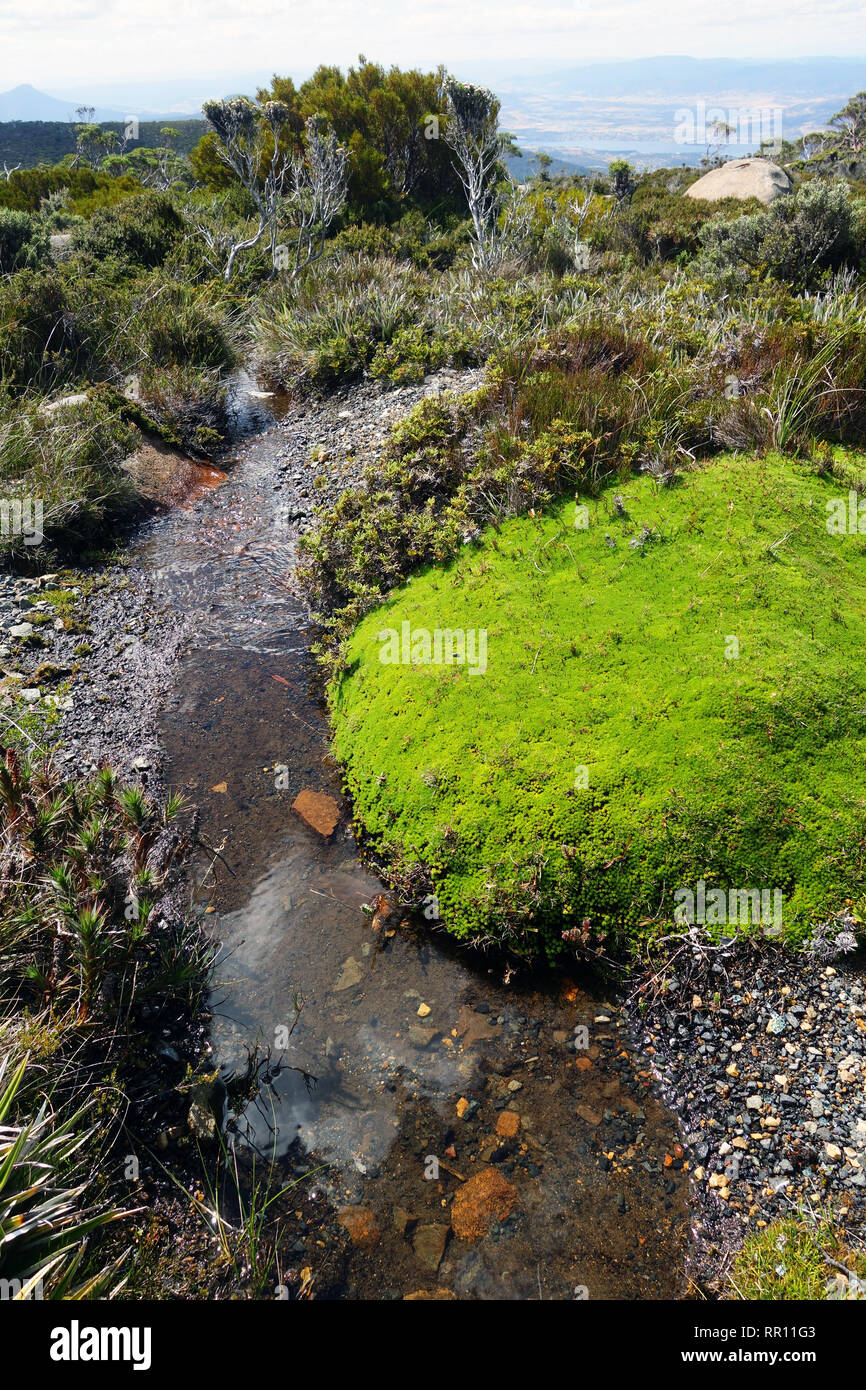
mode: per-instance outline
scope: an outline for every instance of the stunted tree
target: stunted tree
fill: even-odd
[[[838,152],[857,158],[863,151],[866,144],[866,91],[861,91],[851,98],[840,111],[831,118],[828,124],[834,138],[834,145]]]
[[[445,83],[446,119],[443,137],[455,156],[456,168],[466,196],[474,233],[473,262],[484,269],[493,260],[497,240],[497,219],[500,203],[497,187],[500,171],[500,160],[505,148],[505,138],[498,128],[499,102],[491,91],[474,85],[461,83],[450,77]]]
[[[346,172],[348,151],[337,142],[335,132],[325,129],[325,122],[321,116],[310,116],[305,123],[304,152],[293,156],[291,168],[291,186],[287,198],[295,228],[295,248],[292,272],[294,276],[323,254],[327,230],[344,207],[347,196]]]
[[[294,275],[323,253],[326,231],[346,203],[346,152],[318,115],[307,118],[300,150],[292,131],[292,111],[286,103],[269,99],[258,106],[245,97],[204,103],[203,112],[215,135],[219,156],[247,191],[257,212],[257,228],[248,236],[232,242],[224,272],[225,279],[230,280],[238,253],[256,246],[266,232],[269,237],[273,267],[285,270],[290,259]],[[295,256],[288,256],[278,244],[280,224],[289,216],[295,229]]]
[[[534,158],[539,170],[538,177],[540,181],[546,183],[550,181],[550,175],[549,171],[554,159],[544,151],[537,151]]]
[[[157,147],[142,146],[128,153],[107,157],[102,166],[105,171],[111,173],[132,173],[143,186],[163,192],[178,184],[190,187],[194,181],[190,161],[174,148],[174,143],[179,137],[179,132],[171,127],[163,127],[159,134],[165,143]]]
[[[223,274],[227,282],[231,278],[238,254],[257,245],[267,230],[270,234],[272,252],[276,246],[280,206],[292,166],[293,155],[280,137],[292,118],[288,106],[278,101],[268,101],[259,106],[243,96],[224,100],[210,100],[203,103],[202,111],[217,139],[217,150],[221,159],[234,174],[251,198],[257,214],[257,226],[253,233],[232,242]]]

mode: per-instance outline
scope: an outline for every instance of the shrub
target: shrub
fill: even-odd
[[[37,270],[23,270],[0,285],[0,380],[17,392],[32,388],[45,391],[83,368],[86,360],[83,342],[70,309],[64,280],[55,267]]]
[[[90,260],[101,261],[113,258],[126,268],[144,267],[149,268],[161,265],[184,232],[183,218],[168,195],[154,192],[145,192],[126,199],[115,207],[98,210],[75,235],[75,245],[84,257]]]
[[[769,276],[802,290],[816,287],[828,273],[848,265],[859,266],[863,260],[865,207],[861,200],[851,198],[846,184],[816,179],[802,186],[794,195],[776,199],[767,210],[731,221],[715,219],[706,225],[701,234],[703,251],[699,261],[699,272],[736,286],[747,284],[751,278]]]
[[[132,501],[132,485],[120,465],[139,443],[139,433],[104,401],[98,398],[79,404],[61,407],[48,416],[36,405],[26,406],[0,423],[0,478],[6,495],[41,499],[44,513],[44,530],[49,540],[93,537],[106,515]],[[22,547],[20,537],[3,537],[3,550]]]
[[[34,267],[47,257],[49,248],[46,233],[38,221],[25,212],[0,207],[0,275],[6,275],[26,267]]]

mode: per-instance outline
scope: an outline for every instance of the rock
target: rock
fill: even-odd
[[[522,1089],[522,1083],[517,1080],[511,1080],[508,1084],[508,1089],[510,1093],[515,1093]]]
[[[393,1225],[399,1236],[405,1236],[407,1230],[413,1219],[408,1211],[399,1206],[394,1208],[393,1215]]]
[[[44,414],[51,414],[60,409],[79,405],[85,403],[88,399],[87,392],[76,393],[61,397],[43,405],[40,408]]]
[[[588,1124],[594,1127],[600,1124],[602,1117],[586,1105],[578,1105],[575,1112]]]
[[[28,637],[33,633],[33,625],[27,621],[11,626],[8,630],[11,637],[21,639]]]
[[[456,1103],[456,1111],[458,1118],[464,1118],[470,1108],[470,1104],[467,1098],[461,1096]]]
[[[468,1047],[479,1041],[487,1040],[496,1036],[496,1027],[489,1022],[486,1016],[473,1009],[468,1005],[464,1005],[460,1011],[456,1027],[457,1036],[461,1038],[464,1047]]]
[[[456,1300],[456,1295],[453,1291],[446,1289],[435,1289],[433,1290],[419,1290],[410,1294],[404,1295],[403,1301],[430,1301],[435,1300],[439,1301],[452,1300]]]
[[[452,1228],[459,1238],[471,1241],[479,1239],[488,1233],[492,1222],[506,1220],[517,1201],[517,1193],[511,1184],[494,1168],[487,1168],[472,1177],[460,1187],[455,1195],[451,1211]]]
[[[438,1030],[434,1028],[424,1028],[414,1025],[409,1027],[407,1036],[410,1043],[415,1047],[421,1049],[428,1047],[437,1035]]]
[[[347,1232],[353,1244],[363,1249],[373,1249],[380,1241],[380,1231],[374,1215],[369,1208],[362,1206],[348,1206],[340,1210],[337,1216],[337,1221]]]
[[[71,233],[57,233],[50,235],[49,240],[52,258],[57,261],[65,261],[70,259],[72,254],[72,244],[73,238]]]
[[[310,827],[326,838],[332,834],[340,819],[340,810],[333,798],[325,794],[305,789],[298,794],[293,803],[292,808]]]
[[[201,1142],[211,1142],[216,1139],[218,1132],[217,1110],[221,1110],[225,1097],[225,1085],[217,1078],[215,1081],[199,1083],[190,1089],[191,1102],[187,1118],[187,1126],[195,1138]]]
[[[37,688],[26,688],[21,690],[20,696],[23,701],[29,704],[34,704],[38,702],[41,697],[41,691]]]
[[[842,1151],[837,1145],[831,1142],[827,1142],[824,1147],[827,1158],[833,1162],[837,1162],[841,1160],[842,1156]]]
[[[497,1120],[496,1129],[497,1134],[506,1138],[512,1138],[516,1136],[520,1128],[520,1117],[515,1111],[504,1110],[499,1115]]]
[[[415,1231],[412,1242],[414,1253],[420,1261],[435,1273],[438,1269],[445,1251],[447,1241],[451,1226],[434,1224],[418,1225]]]
[[[431,1011],[430,1006],[425,1003],[419,1005],[417,1012],[417,1016],[423,1018],[429,1016]]]
[[[752,1095],[746,1098],[746,1108],[758,1112],[762,1107],[762,1099],[760,1095]]]
[[[337,992],[346,990],[357,985],[363,977],[363,970],[361,964],[351,955],[343,964],[340,974],[333,988]]]
[[[686,190],[686,196],[703,201],[716,201],[726,198],[748,199],[755,198],[768,205],[777,198],[791,193],[793,185],[789,176],[781,167],[769,160],[755,158],[731,160],[700,178]]]

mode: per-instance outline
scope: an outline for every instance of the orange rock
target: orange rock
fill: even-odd
[[[499,1036],[495,1025],[491,1024],[487,1016],[476,1013],[469,1005],[465,1005],[460,1010],[457,1023],[456,1033],[462,1040],[464,1047],[471,1047],[477,1042]]]
[[[340,1210],[337,1217],[338,1222],[348,1233],[353,1244],[365,1249],[371,1249],[379,1243],[380,1233],[375,1217],[369,1208],[361,1206],[349,1206]]]
[[[463,1118],[469,1107],[469,1101],[464,1097],[460,1097],[456,1104],[456,1112],[459,1118]]]
[[[304,789],[297,796],[292,807],[310,827],[326,838],[332,834],[340,819],[340,810],[333,798],[325,794]]]
[[[600,1124],[602,1117],[588,1106],[582,1105],[577,1105],[576,1110],[577,1114],[589,1125],[594,1126]]]
[[[581,1055],[576,1058],[575,1065],[578,1070],[585,1071],[592,1069],[592,1062],[589,1057]]]
[[[503,1110],[498,1117],[496,1127],[497,1134],[503,1137],[510,1138],[515,1137],[519,1130],[520,1126],[520,1117],[515,1111]]]
[[[442,1288],[443,1289],[425,1290],[419,1290],[410,1294],[404,1295],[403,1301],[429,1301],[436,1300],[440,1301],[451,1300],[456,1300],[456,1296],[454,1292],[450,1290]]]
[[[493,1222],[506,1220],[517,1200],[517,1193],[495,1168],[487,1168],[472,1177],[461,1186],[455,1195],[451,1211],[452,1228],[457,1236],[466,1240],[476,1240],[487,1234]]]

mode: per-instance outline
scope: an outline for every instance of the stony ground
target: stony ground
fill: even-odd
[[[14,725],[23,744],[51,749],[55,763],[68,773],[86,772],[104,758],[127,774],[151,765],[157,755],[156,713],[160,699],[171,683],[173,662],[182,640],[182,631],[156,608],[147,578],[119,563],[81,571],[64,570],[34,578],[0,574],[0,720]]]
[[[292,405],[278,427],[286,443],[277,449],[279,463],[275,485],[284,489],[284,515],[286,523],[300,535],[314,524],[314,508],[332,505],[346,488],[358,482],[366,468],[377,461],[391,429],[422,400],[448,392],[467,393],[481,385],[484,373],[481,368],[468,370],[444,369],[417,385],[391,388],[375,383],[366,383],[339,391],[322,400],[312,400]]]
[[[726,952],[683,951],[667,973],[669,986],[662,992],[638,989],[636,997],[651,1001],[645,1012],[632,1016],[644,1048],[652,1058],[661,1097],[679,1116],[692,1183],[694,1244],[693,1267],[699,1280],[714,1282],[746,1232],[799,1209],[830,1212],[860,1245],[866,1208],[866,1002],[862,958],[832,952],[795,954],[768,944],[735,947]]]

